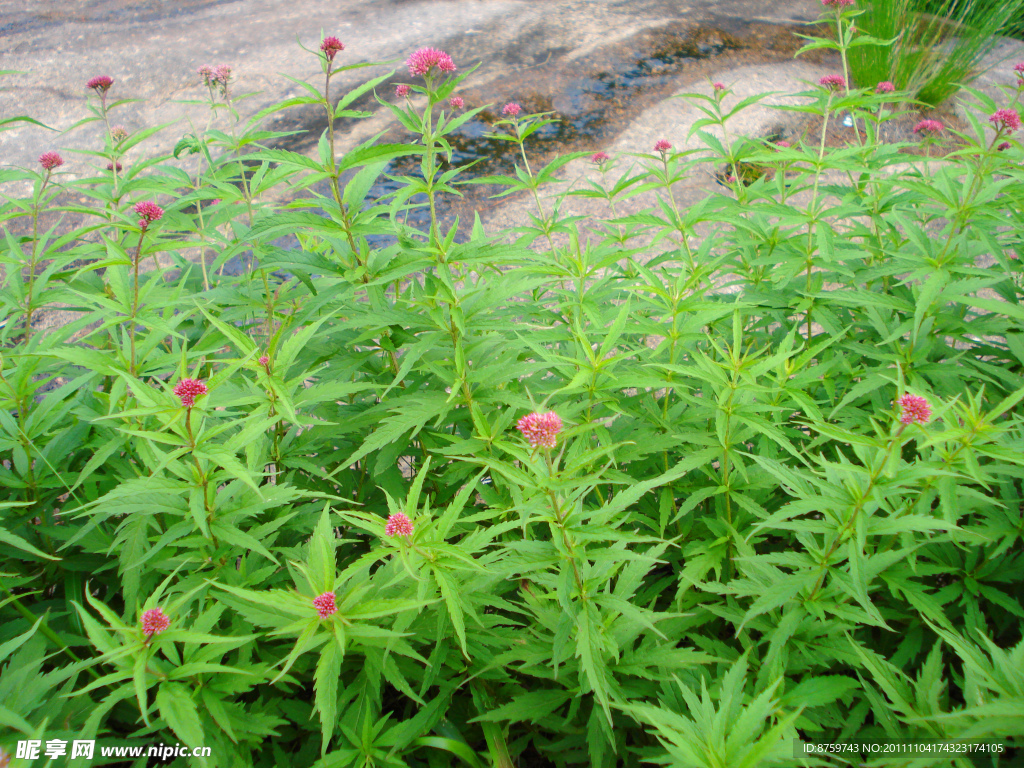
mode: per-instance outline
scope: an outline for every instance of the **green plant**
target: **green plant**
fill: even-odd
[[[366,142],[338,156],[333,123],[394,73],[372,79],[333,102],[329,90],[344,46],[329,36],[318,49],[325,89],[300,82],[306,93],[242,120],[226,72],[200,73],[210,90],[211,128],[190,131],[177,147],[204,159],[194,177],[157,157],[116,171],[123,147],[108,129],[97,175],[74,184],[97,200],[95,225],[39,233],[61,166],[0,170],[0,183],[33,181],[31,198],[5,197],[0,382],[0,709],[6,757],[25,739],[99,739],[101,746],[180,742],[212,752],[177,765],[446,766],[832,765],[832,759],[793,753],[793,739],[1020,740],[1024,511],[1024,314],[1019,253],[1024,248],[1018,107],[1024,76],[999,104],[978,92],[964,149],[917,165],[876,138],[896,98],[827,74],[791,109],[823,118],[821,137],[772,146],[729,131],[729,119],[767,94],[735,102],[726,86],[684,95],[706,115],[691,126],[704,148],[591,156],[600,171],[574,190],[559,175],[582,152],[531,165],[530,138],[549,118],[507,103],[490,131],[520,151],[515,177],[473,178],[451,163],[450,134],[486,108],[464,109],[455,62],[441,50],[417,50],[396,104],[377,95],[415,139],[407,143]],[[538,210],[511,233],[443,220],[438,203],[467,183],[500,184],[529,196]],[[313,157],[276,148],[265,118],[302,104],[323,107],[329,120]],[[673,186],[710,164],[732,168],[726,191],[681,208]],[[381,199],[370,193],[394,157],[419,156],[421,172]],[[607,201],[610,215],[589,239],[580,217],[562,213],[570,195]],[[84,317],[44,333],[33,330],[32,314],[66,304]],[[853,113],[858,145],[826,149],[828,121]],[[851,12],[837,13],[838,37],[805,46],[856,50]],[[251,251],[245,274],[235,279],[220,267]],[[414,206],[430,211],[426,232],[407,224]],[[211,269],[196,269],[187,249],[214,253]],[[950,765],[940,756],[886,764]],[[283,233],[297,237],[295,250],[274,244]]]
[[[918,0],[871,0],[857,17],[858,29],[878,42],[850,48],[849,61],[851,85],[864,88],[886,81],[893,83],[927,108],[937,107],[988,70],[979,70],[979,64],[998,44],[1000,34],[1009,34],[1012,26],[1024,11],[1024,0],[985,4],[979,0],[948,0],[929,6],[931,13],[925,13]]]

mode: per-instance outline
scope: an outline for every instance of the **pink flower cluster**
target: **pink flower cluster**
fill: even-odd
[[[115,169],[115,162],[111,162],[106,165],[106,170],[111,171]],[[119,171],[123,170],[122,162],[116,161],[116,170]]]
[[[94,89],[100,94],[104,94],[109,90],[113,83],[113,79],[108,76],[103,75],[94,77],[87,82],[87,88]]]
[[[843,76],[836,74],[832,74],[822,77],[819,81],[819,85],[825,86],[831,90],[837,90],[846,87],[846,82]]]
[[[406,84],[398,84],[396,87],[396,95],[401,98],[402,97],[407,97],[410,91],[410,86]]]
[[[854,0],[822,0],[822,5],[829,7],[843,7],[855,4],[854,3]]]
[[[207,386],[199,379],[184,378],[174,388],[173,392],[175,396],[179,397],[183,406],[187,408],[193,407],[195,402],[195,397],[207,394],[208,390]]]
[[[556,438],[562,429],[562,421],[556,413],[552,412],[545,413],[532,413],[521,418],[517,424],[517,428],[529,441],[532,446],[542,446],[552,448],[556,446]]]
[[[672,148],[672,144],[666,140],[658,140],[654,146],[654,151],[659,152],[666,152]]]
[[[507,104],[503,107],[502,114],[505,116],[517,117],[522,111],[522,107],[518,103],[512,102]]]
[[[151,201],[146,201],[135,204],[134,209],[135,213],[141,217],[139,224],[140,228],[145,231],[150,223],[160,219],[163,215],[163,209]]]
[[[464,106],[464,101],[462,97],[458,96],[452,96],[449,100],[450,107],[453,109],[462,109]]]
[[[923,120],[917,124],[913,130],[914,133],[920,133],[925,132],[929,134],[936,134],[942,131],[944,127],[941,122],[934,120]]]
[[[1011,132],[1015,131],[1021,127],[1021,119],[1016,111],[1009,109],[1000,109],[990,116],[989,121],[995,125],[999,131],[1005,129]]]
[[[332,615],[337,612],[336,601],[336,596],[334,592],[326,592],[313,599],[313,604],[316,608],[320,619],[324,619]]]
[[[322,42],[319,49],[324,53],[329,61],[333,61],[337,53],[343,51],[345,48],[344,44],[335,36],[327,36]]]
[[[128,138],[128,133],[126,129],[123,125],[116,125],[111,128],[111,136],[114,141],[123,141]]]
[[[232,73],[232,69],[229,65],[223,64],[215,66],[206,64],[198,68],[197,72],[203,79],[204,84],[209,87],[220,86],[222,89],[226,89]]]
[[[896,89],[893,83],[889,81],[882,81],[877,84],[876,88],[876,92],[880,94],[892,93]]]
[[[792,146],[791,143],[785,140],[780,140],[775,143],[776,148],[789,148]]]
[[[1024,83],[1024,61],[1023,61],[1016,64],[1013,68],[1013,70],[1017,75],[1019,83]]]
[[[411,76],[426,75],[436,66],[440,71],[448,73],[456,71],[456,67],[450,56],[445,52],[431,48],[423,48],[414,52],[406,62]]]
[[[396,513],[389,516],[385,529],[386,536],[410,536],[414,533],[414,528],[412,523],[406,515],[402,513]]]
[[[141,618],[142,628],[145,635],[149,638],[166,630],[169,626],[170,620],[163,612],[161,608],[154,608],[143,613]]]
[[[717,92],[722,91],[726,89],[726,87],[723,83],[719,82],[714,82],[712,85],[714,91]]]
[[[595,163],[599,164],[604,162],[610,159],[609,155],[603,151],[599,151],[591,156],[590,160]]]
[[[905,425],[916,423],[921,424],[927,424],[931,416],[931,409],[926,398],[909,394],[904,394],[897,399],[897,405],[901,408],[900,422]]]
[[[43,154],[39,157],[39,162],[45,170],[49,171],[64,164],[64,161],[60,154],[55,151],[50,151]]]
[[[258,359],[258,363],[264,367],[269,367],[270,359],[268,355],[264,354]]]

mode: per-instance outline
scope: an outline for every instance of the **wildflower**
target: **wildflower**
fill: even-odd
[[[139,203],[134,206],[134,210],[138,215],[142,217],[139,222],[140,229],[146,230],[149,224],[161,218],[163,214],[163,209],[151,201],[145,201]]]
[[[118,172],[122,171],[123,169],[121,162],[117,161],[116,164],[113,162],[107,163],[106,170],[110,171],[114,171],[115,167]]]
[[[1010,132],[1016,131],[1021,125],[1021,120],[1017,112],[1010,109],[1000,109],[990,116],[989,121],[997,126],[998,130],[1006,129]]]
[[[876,89],[876,93],[882,94],[891,93],[896,89],[893,83],[889,81],[882,81],[877,84]]]
[[[63,159],[60,154],[55,151],[50,151],[43,154],[39,157],[39,161],[43,168],[48,171],[60,166],[64,163]]]
[[[123,141],[128,138],[128,133],[123,125],[116,125],[111,130],[111,136],[114,141]]]
[[[402,513],[396,513],[389,516],[385,529],[386,536],[411,536],[414,531],[413,525],[407,516]]]
[[[512,102],[507,104],[503,107],[502,114],[508,116],[516,117],[520,114],[522,110],[521,106],[518,103]]]
[[[1011,147],[1011,144],[1008,142],[1003,142],[998,145],[997,149],[998,151],[1002,151]]]
[[[436,66],[441,72],[454,72],[456,67],[450,56],[445,52],[431,48],[423,48],[414,52],[406,62],[411,76],[426,75]]]
[[[941,122],[933,120],[923,120],[917,124],[913,130],[914,133],[926,132],[929,134],[935,134],[941,132],[944,127]]]
[[[268,355],[264,354],[258,360],[259,364],[265,367],[269,366],[270,359]]]
[[[199,67],[197,72],[203,79],[205,84],[208,86],[215,80],[215,74],[214,69],[211,65],[207,64]]]
[[[410,91],[410,86],[406,84],[400,84],[396,86],[396,95],[399,97],[407,97]]]
[[[672,147],[671,143],[666,140],[658,140],[654,146],[654,151],[659,152],[665,152],[671,149]]]
[[[213,80],[221,85],[221,86],[226,88],[231,77],[232,69],[229,65],[221,64],[214,69],[214,76]]]
[[[822,5],[829,7],[842,7],[852,5],[854,2],[854,0],[822,0]]]
[[[713,82],[713,91],[717,92],[725,90],[726,86],[720,82]]]
[[[213,199],[210,203],[211,207],[217,205],[222,202],[222,198],[215,198],[217,199]]]
[[[207,394],[208,390],[207,386],[199,379],[184,378],[174,388],[173,393],[180,398],[182,405],[188,408],[193,408],[196,396]]]
[[[539,445],[551,448],[556,446],[556,437],[562,429],[562,420],[553,412],[545,413],[532,413],[520,419],[517,424],[517,428],[529,441],[531,445],[535,447]]]
[[[1013,70],[1017,75],[1019,83],[1024,83],[1024,61],[1023,61],[1016,64],[1013,68]]]
[[[102,95],[113,85],[113,79],[106,75],[94,77],[87,82],[87,87],[95,90]]]
[[[590,159],[592,162],[600,164],[610,159],[610,157],[606,152],[600,151],[592,155]]]
[[[836,90],[846,87],[846,81],[841,75],[835,74],[823,76],[819,81],[819,85],[827,87],[831,90]]]
[[[926,398],[909,394],[905,394],[897,399],[897,405],[901,408],[900,422],[905,425],[916,423],[921,424],[927,424],[931,416],[931,409]]]
[[[729,183],[733,183],[736,181],[736,177],[731,174],[728,174],[725,178],[726,182]]]
[[[143,631],[147,638],[151,637],[162,632],[168,628],[170,621],[160,608],[154,608],[143,613],[141,619]]]
[[[313,604],[316,608],[320,619],[324,619],[336,613],[337,612],[336,601],[336,597],[334,592],[326,592],[313,599]]]
[[[780,140],[775,143],[776,148],[789,148],[792,146],[791,143],[785,140]]]
[[[337,53],[344,50],[345,46],[337,37],[331,36],[327,36],[322,42],[319,49],[324,53],[329,61],[333,61]]]
[[[449,103],[452,109],[462,109],[464,106],[464,101],[462,97],[458,96],[453,96],[449,99]]]

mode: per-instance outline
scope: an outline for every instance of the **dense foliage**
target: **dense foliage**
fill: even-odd
[[[538,211],[512,234],[438,219],[434,201],[457,192],[467,173],[446,161],[448,136],[483,110],[461,105],[455,61],[428,48],[410,58],[408,86],[379,98],[418,140],[335,151],[335,119],[365,117],[351,106],[389,73],[340,98],[321,86],[241,121],[229,69],[204,67],[214,122],[182,139],[174,154],[201,160],[192,176],[167,156],[128,163],[126,155],[159,128],[130,135],[110,123],[117,83],[90,80],[92,120],[106,121],[107,145],[74,160],[96,174],[66,185],[58,152],[43,155],[40,170],[0,169],[2,183],[32,182],[32,193],[3,203],[0,398],[0,747],[12,756],[18,739],[209,745],[208,766],[639,766],[643,761],[678,766],[826,765],[841,759],[794,756],[794,740],[1024,738],[1024,513],[1024,313],[1020,258],[1024,218],[1018,104],[1024,81],[998,105],[978,91],[964,150],[916,164],[874,136],[904,92],[848,87],[837,74],[802,92],[801,113],[856,116],[860,145],[834,150],[815,139],[785,147],[729,134],[726,121],[764,96],[737,101],[723,84],[684,95],[708,115],[691,126],[703,149],[592,158],[601,175],[571,191],[558,174],[579,152],[536,169],[529,164],[530,135],[547,119],[507,104],[491,131],[523,149],[516,177],[472,179],[533,195]],[[331,118],[314,158],[272,147],[271,113],[319,103]],[[681,209],[672,184],[721,162],[776,169]],[[422,172],[384,200],[366,197],[393,158],[420,156]],[[567,194],[608,201],[600,238],[581,235],[585,222],[558,213]],[[318,53],[326,82],[345,69],[341,41],[326,37]],[[33,328],[33,315],[58,308],[82,315],[46,332]],[[845,61],[852,10],[833,2],[840,42]],[[639,194],[657,198],[649,210],[620,216],[614,207]],[[53,212],[87,217],[85,224],[63,232]],[[427,206],[427,232],[408,224],[409,211]],[[251,265],[239,279],[222,272],[238,258]],[[936,755],[912,766],[967,764]],[[94,204],[68,202],[66,187]]]

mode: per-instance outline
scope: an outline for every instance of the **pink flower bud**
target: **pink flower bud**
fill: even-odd
[[[996,125],[997,129],[1006,129],[1010,132],[1016,131],[1021,125],[1021,119],[1016,111],[1009,109],[1000,109],[990,116],[989,121]]]
[[[337,53],[344,50],[345,46],[337,37],[331,36],[324,38],[319,49],[325,54],[329,61],[333,61]]]
[[[931,416],[931,409],[926,398],[909,394],[905,394],[897,399],[897,405],[901,408],[900,422],[905,425],[916,423],[921,424],[927,424]]]
[[[431,48],[423,48],[414,52],[406,62],[411,76],[425,75],[436,66],[441,72],[454,72],[456,67],[450,56],[445,52]]]
[[[154,608],[143,613],[141,620],[143,631],[147,638],[151,637],[162,632],[168,628],[170,621],[160,608]]]
[[[182,405],[187,408],[194,407],[195,397],[207,394],[208,390],[207,386],[199,379],[184,378],[174,388],[173,393],[180,398]]]
[[[545,413],[533,413],[523,417],[517,422],[517,428],[529,441],[532,446],[542,446],[552,448],[556,446],[556,438],[562,429],[562,422],[556,413],[551,412]]]
[[[384,533],[388,536],[411,536],[414,531],[413,525],[407,516],[402,513],[395,513],[388,517]]]
[[[313,604],[317,611],[320,619],[325,619],[337,612],[336,601],[336,597],[334,592],[327,592],[313,599]]]
[[[139,203],[134,206],[134,210],[138,215],[142,217],[139,222],[140,229],[146,230],[149,224],[160,219],[163,215],[163,209],[151,201],[145,201]]]
[[[43,168],[48,171],[58,167],[64,164],[63,159],[60,154],[55,151],[50,151],[43,154],[39,157],[39,161]]]
[[[944,127],[941,122],[933,120],[923,120],[917,124],[913,130],[914,133],[921,133],[936,134],[942,131]]]
[[[841,75],[835,74],[831,74],[823,77],[819,80],[819,85],[825,86],[831,90],[837,90],[846,86],[846,81]]]
[[[95,89],[98,93],[102,94],[109,90],[113,83],[113,79],[108,76],[103,75],[94,77],[87,82],[87,87],[91,89]]]
[[[453,96],[449,99],[449,103],[452,109],[462,109],[464,106],[464,101],[462,97],[458,96]]]
[[[672,144],[666,140],[658,140],[654,146],[654,151],[659,152],[666,152],[672,148]]]
[[[507,104],[503,107],[502,114],[505,116],[510,116],[514,118],[520,114],[522,110],[521,106],[518,103],[512,102]]]

